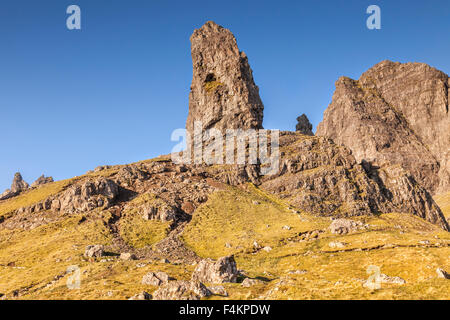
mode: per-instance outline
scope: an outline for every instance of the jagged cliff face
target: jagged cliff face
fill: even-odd
[[[331,103],[324,114],[324,119],[319,125],[316,134],[332,138],[335,142],[349,147],[358,161],[367,161],[375,165],[398,164],[411,172],[416,180],[433,193],[448,192],[450,185],[450,148],[449,79],[447,75],[425,64],[419,63],[398,63],[383,61],[367,71],[357,81],[342,76],[336,83],[336,89]]]
[[[203,130],[214,128],[221,130],[238,128],[247,129],[253,128],[258,129],[262,128],[263,114],[263,105],[259,96],[259,90],[254,81],[247,57],[244,52],[239,51],[235,38],[230,31],[210,21],[195,31],[191,37],[191,50],[193,66],[193,77],[189,99],[189,112],[186,124],[188,132],[193,133],[194,121],[201,121],[203,125]]]

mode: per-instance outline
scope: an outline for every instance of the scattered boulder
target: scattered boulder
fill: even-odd
[[[263,283],[261,280],[255,279],[245,278],[243,282],[242,281],[242,286],[245,287],[249,287]]]
[[[220,258],[216,261],[209,259],[205,259],[199,262],[194,271],[192,275],[192,280],[196,280],[205,282],[210,283],[219,283],[230,282],[235,283],[237,280],[238,272],[235,261],[233,256],[229,256]]]
[[[95,258],[105,256],[104,247],[103,245],[88,245],[86,248],[84,255],[85,257],[90,258]]]
[[[337,241],[335,242],[331,242],[327,245],[331,248],[343,248],[347,245],[346,244],[342,242]]]
[[[214,295],[218,295],[226,297],[228,296],[228,292],[226,290],[223,286],[211,286],[213,287],[208,287],[209,291]]]
[[[144,291],[140,293],[139,293],[128,299],[129,300],[150,300],[152,299],[152,295]]]
[[[305,114],[300,115],[302,116],[297,117],[297,122],[298,122],[296,126],[296,131],[302,134],[312,136],[315,134],[312,131],[312,125],[309,120]]]
[[[128,253],[121,253],[120,255],[120,259],[123,260],[127,261],[132,260],[137,260],[137,258],[135,254],[130,253],[126,252]]]
[[[437,268],[436,271],[436,272],[438,276],[438,278],[450,279],[450,274],[445,271],[445,270],[441,268]]]
[[[45,177],[45,175],[41,175],[36,181],[31,184],[31,188],[35,188],[41,185],[49,183],[54,182],[53,178],[51,177]]]
[[[363,223],[347,219],[337,219],[333,221],[329,227],[329,229],[331,233],[338,234],[345,234],[353,232],[359,229],[357,228],[363,225],[361,224]]]
[[[167,283],[166,283],[153,293],[153,300],[199,300],[204,297],[212,295],[209,289],[199,281],[172,281]]]
[[[368,280],[363,283],[363,286],[370,289],[374,289],[374,283],[377,284],[383,284],[381,283],[390,284],[397,284],[402,285],[406,283],[407,282],[403,279],[397,276],[392,277],[385,274],[381,273],[373,279]]]
[[[142,284],[155,286],[159,286],[163,284],[168,282],[173,279],[167,274],[163,272],[159,272],[153,273],[155,272],[150,272],[143,276],[142,280]]]

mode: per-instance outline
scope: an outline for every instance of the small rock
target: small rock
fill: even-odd
[[[90,258],[101,257],[105,255],[104,251],[104,247],[101,245],[89,245],[88,247],[87,245],[84,255],[85,257]]]
[[[253,205],[258,205],[261,203],[258,201],[254,200],[252,201]]]
[[[123,260],[137,260],[137,258],[135,254],[129,253],[121,253],[120,255],[120,259]]]
[[[336,241],[337,242],[331,242],[327,245],[329,245],[329,247],[334,248],[343,248],[347,245],[345,243]]]
[[[246,278],[242,283],[242,286],[245,287],[249,287],[259,284],[264,283],[261,280],[255,279]]]
[[[158,272],[154,273],[155,272],[150,272],[143,276],[142,280],[142,284],[155,286],[159,286],[172,280],[166,273],[162,272]]]
[[[132,297],[127,300],[151,300],[152,298],[152,296],[148,293],[144,291],[140,293],[135,295]]]
[[[330,224],[329,228],[331,232],[331,233],[338,234],[345,234],[350,233],[355,231],[359,228],[358,227],[362,225],[362,223],[347,219],[336,219]]]
[[[164,258],[160,260],[160,263],[167,264],[171,263],[170,262],[168,259]]]
[[[292,270],[294,271],[289,271],[288,274],[305,274],[308,272],[305,270]]]
[[[273,249],[269,246],[265,246],[262,250],[267,251],[265,252],[269,252]]]
[[[211,292],[212,294],[217,295],[228,297],[228,294],[226,290],[223,286],[213,286],[208,288]]]
[[[229,243],[226,243],[225,246],[226,248],[230,248],[233,246]]]
[[[287,230],[291,230],[291,227],[287,225],[286,225],[282,227],[284,228],[283,229]]]
[[[445,270],[441,268],[437,268],[436,271],[436,272],[438,276],[438,278],[450,279],[450,274],[445,271]]]

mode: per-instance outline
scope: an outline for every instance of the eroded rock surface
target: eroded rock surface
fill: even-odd
[[[399,63],[388,61],[383,61],[362,74],[358,81],[343,76],[337,80],[332,102],[324,113],[324,119],[318,126],[316,134],[332,138],[336,143],[345,145],[350,148],[358,162],[366,161],[376,166],[393,165],[398,164],[411,173],[415,179],[433,194],[448,191],[450,187],[450,147],[449,79],[446,74],[423,63]]]
[[[0,196],[0,200],[5,200],[14,197],[18,195],[22,192],[27,190],[29,187],[28,183],[24,181],[20,173],[18,171],[14,176],[11,186],[11,188],[4,191]]]
[[[263,104],[259,95],[259,89],[255,84],[247,56],[244,52],[239,51],[235,38],[231,32],[209,20],[199,29],[195,30],[191,37],[191,51],[193,66],[193,77],[189,99],[189,112],[185,128],[193,135],[195,121],[201,121],[203,125],[203,130],[215,128],[223,132],[227,129],[262,129],[263,113]]]
[[[54,177],[45,177],[45,175],[41,175],[36,181],[31,184],[31,188],[34,188],[44,184],[50,183],[54,181],[53,178]]]

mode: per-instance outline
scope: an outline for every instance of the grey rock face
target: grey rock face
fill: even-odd
[[[231,32],[209,20],[199,29],[195,30],[191,37],[191,50],[193,66],[193,77],[189,99],[189,112],[186,124],[186,128],[193,138],[194,121],[202,121],[203,129],[216,128],[223,132],[227,129],[248,129],[253,128],[258,129],[262,128],[263,114],[264,107],[259,95],[259,90],[254,81],[247,57],[244,52],[239,51],[235,38]]]
[[[229,256],[220,258],[216,261],[209,259],[205,259],[199,262],[194,271],[192,276],[192,280],[196,280],[206,282],[217,284],[227,282],[236,282],[238,274],[236,263],[233,256]]]
[[[297,122],[298,122],[296,126],[296,131],[302,134],[313,136],[314,134],[312,131],[312,125],[309,120],[305,114],[300,115],[302,116],[297,117]]]
[[[450,187],[450,147],[449,78],[442,72],[422,63],[396,63],[389,61],[383,61],[365,72],[357,81],[342,76],[336,83],[336,89],[331,103],[324,114],[324,120],[319,124],[316,134],[332,138],[336,143],[345,145],[351,149],[357,161],[360,162],[364,160],[376,166],[382,166],[387,163],[400,165],[411,173],[415,179],[433,194],[448,191]]]

